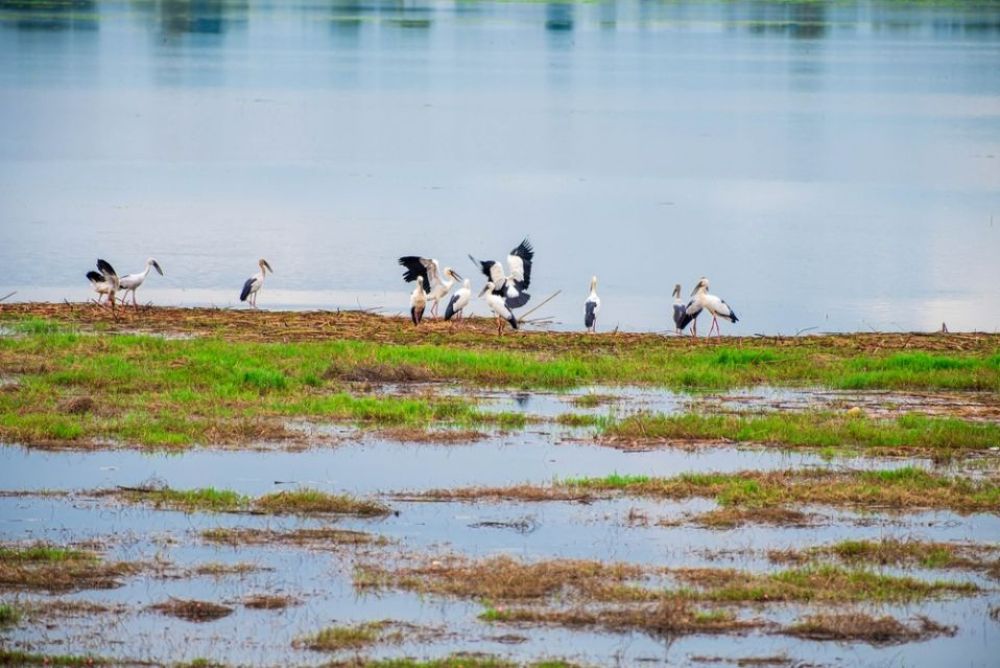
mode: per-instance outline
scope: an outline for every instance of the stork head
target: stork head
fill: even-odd
[[[596,275],[593,275],[590,284],[590,290],[593,291],[596,289],[597,282],[597,278]]]
[[[480,292],[478,297],[482,297],[489,292],[493,291],[495,289],[495,285],[492,281],[488,281]]]
[[[681,285],[679,284],[675,284],[673,291],[673,297],[679,299],[681,294]]]
[[[709,288],[709,281],[706,277],[702,277],[698,282],[692,292],[692,296],[699,292],[707,292]]]
[[[274,273],[272,268],[264,258],[260,258],[258,263],[261,268],[262,272],[271,271],[269,272]]]
[[[149,258],[147,261],[147,265],[153,267],[161,276],[164,275],[162,270],[155,258]]]

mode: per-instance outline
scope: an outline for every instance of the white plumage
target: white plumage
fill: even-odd
[[[252,308],[257,308],[256,303],[257,294],[263,285],[266,271],[273,273],[273,270],[265,259],[262,258],[258,261],[259,271],[245,281],[240,296],[240,301],[247,301],[249,298],[249,303]]]
[[[115,296],[120,286],[118,274],[111,265],[106,261],[102,259],[98,259],[96,264],[97,266],[97,271],[92,270],[87,272],[86,276],[91,283],[93,289],[98,295],[97,304],[100,304],[102,298],[106,297],[113,309],[115,305]]]
[[[410,297],[410,307],[411,319],[414,325],[419,325],[422,319],[427,300],[427,295],[424,289],[424,280],[423,276],[416,276],[416,285]]]
[[[498,334],[502,335],[505,322],[510,324],[513,329],[518,329],[518,323],[516,318],[513,313],[507,305],[507,301],[505,295],[496,286],[491,280],[485,286],[479,296],[485,296],[485,300],[491,311],[495,314],[497,321]]]
[[[444,318],[447,322],[457,315],[464,320],[464,314],[463,309],[471,302],[471,283],[470,279],[464,279],[462,287],[457,290],[447,304]]]
[[[601,301],[596,292],[597,276],[592,276],[590,287],[590,292],[585,303],[585,315],[584,320],[587,331],[596,332],[596,327],[597,315],[600,309]]]
[[[122,303],[125,303],[128,294],[131,290],[133,297],[133,304],[137,307],[136,289],[141,286],[153,267],[162,277],[163,271],[155,258],[148,258],[146,262],[145,269],[141,272],[129,274],[120,278],[120,286],[123,291],[122,296]]]

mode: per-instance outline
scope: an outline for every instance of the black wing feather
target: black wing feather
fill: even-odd
[[[97,266],[99,271],[104,274],[107,275],[117,276],[117,273],[113,267],[106,261],[102,259],[97,259]]]
[[[677,328],[682,329],[687,324],[685,321],[685,325],[680,324],[683,322],[686,315],[686,310],[684,305],[680,304],[675,304],[673,308],[673,319]]]
[[[468,257],[486,277],[488,280],[492,280],[491,268],[497,262],[493,261],[482,261],[478,260],[469,253]]]
[[[451,319],[455,315],[455,311],[454,306],[459,298],[459,294],[453,294],[446,307],[444,318],[447,321]]]
[[[101,274],[96,271],[91,270],[86,273],[86,277],[92,282],[96,283],[105,282],[105,277]]]
[[[423,277],[423,289],[428,292],[431,288],[427,269],[424,265],[420,256],[402,256],[398,261],[400,265],[406,268],[406,272],[402,275],[405,282],[413,282],[419,277]]]
[[[518,290],[525,289],[530,286],[531,274],[531,268],[534,255],[534,251],[532,246],[526,237],[519,245],[510,252],[511,255],[521,258],[523,263],[523,271],[524,277],[522,281],[515,281],[515,285]]]
[[[247,279],[244,284],[240,294],[240,301],[246,301],[250,293],[253,283],[253,277]]]
[[[516,297],[507,297],[505,300],[505,304],[508,309],[519,308],[523,307],[529,300],[531,296],[526,292],[521,291]]]
[[[586,309],[585,316],[585,325],[588,329],[592,327],[596,320],[596,302],[588,301],[584,304]]]

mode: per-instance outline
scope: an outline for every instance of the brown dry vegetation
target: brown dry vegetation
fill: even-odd
[[[617,563],[613,564],[582,560],[556,560],[528,563],[504,556],[496,557],[483,561],[472,561],[459,557],[447,556],[436,559],[427,559],[416,565],[391,569],[373,564],[359,567],[355,573],[355,586],[360,589],[396,588],[419,592],[492,600],[510,600],[541,599],[564,592],[592,592],[611,583],[618,583],[641,577],[644,570],[638,566]]]
[[[171,598],[167,601],[149,606],[154,610],[163,614],[194,622],[209,622],[228,616],[233,612],[233,608],[208,601],[203,601]]]
[[[265,342],[322,341],[340,339],[399,344],[416,343],[447,343],[451,345],[478,348],[485,344],[499,346],[492,319],[474,317],[467,320],[465,328],[454,328],[448,323],[428,319],[417,329],[404,317],[387,317],[359,311],[261,311],[201,308],[145,307],[138,309],[118,309],[115,313],[86,304],[0,303],[0,317],[43,318],[85,326],[99,325],[113,331],[166,332],[222,337],[233,340]],[[738,345],[743,341],[793,348],[831,348],[854,354],[917,349],[944,352],[995,352],[1000,346],[1000,337],[994,334],[972,333],[929,334],[915,333],[857,333],[853,334],[798,337],[730,337],[698,340],[696,344],[708,348]],[[659,347],[685,348],[693,344],[688,337],[665,337],[650,333],[609,332],[596,334],[523,331],[503,339],[503,347],[508,350],[614,352],[655,343]]]
[[[292,544],[311,547],[332,549],[345,546],[376,545],[385,545],[388,541],[383,537],[365,532],[327,527],[317,528],[302,528],[286,531],[249,528],[219,528],[201,531],[202,538],[211,542],[232,545]]]
[[[878,541],[866,540],[846,540],[834,544],[803,549],[772,550],[767,553],[771,562],[800,564],[821,560],[834,560],[849,564],[866,564],[882,566],[916,566],[926,568],[948,568],[983,571],[993,577],[1000,577],[1000,561],[996,557],[999,548],[983,545],[912,540],[899,540],[890,538]]]
[[[795,504],[820,504],[829,506],[897,509],[944,508],[965,512],[1000,512],[1000,486],[989,480],[976,480],[940,475],[909,467],[882,471],[837,471],[826,469],[793,469],[781,471],[746,471],[730,474],[684,474],[669,478],[611,475],[606,477],[563,480],[544,486],[528,484],[494,488],[485,487],[438,489],[398,496],[403,499],[434,501],[572,501],[585,502],[624,495],[667,499],[714,498],[722,506],[754,508],[779,507]]]
[[[39,590],[55,593],[69,592],[87,589],[108,589],[120,586],[123,578],[137,573],[142,569],[139,564],[120,562],[105,562],[94,552],[61,548],[42,544],[30,546],[10,546],[0,547],[0,589],[13,590]]]
[[[283,609],[290,606],[302,604],[296,597],[284,595],[266,594],[255,594],[245,597],[242,602],[244,606],[251,609],[272,610]]]
[[[603,607],[599,608],[577,607],[566,609],[527,608],[523,607],[505,609],[490,608],[479,617],[485,621],[496,622],[546,624],[572,628],[591,627],[614,632],[640,631],[656,636],[669,636],[698,633],[702,634],[739,633],[766,625],[761,620],[740,620],[729,611],[705,611],[696,609],[688,602],[681,599],[668,599],[652,605]]]
[[[956,632],[953,627],[944,626],[924,616],[918,616],[913,624],[908,626],[890,616],[876,617],[861,613],[849,613],[847,614],[824,614],[811,616],[781,631],[784,634],[813,640],[851,642],[863,642],[874,645],[886,645],[907,643],[942,635],[952,636]]]
[[[726,529],[752,524],[788,527],[802,527],[816,524],[816,515],[789,508],[779,506],[771,507],[740,507],[728,506],[692,516],[686,520],[697,525],[709,528]],[[661,520],[657,524],[661,526],[675,526],[681,524],[685,520]]]

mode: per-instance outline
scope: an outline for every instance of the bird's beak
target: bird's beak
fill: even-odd
[[[152,262],[153,266],[161,276],[164,275],[163,271],[160,266],[156,261]]]
[[[273,270],[267,261],[263,261],[263,264],[267,269],[269,271],[274,274]]]
[[[453,277],[458,280],[464,280],[463,277],[453,270],[450,272]]]
[[[485,285],[477,296],[481,298],[488,290],[489,288],[489,284]]]

